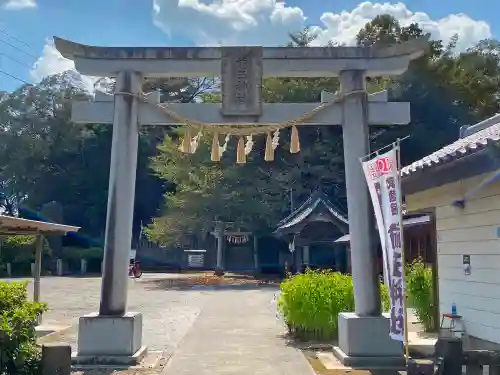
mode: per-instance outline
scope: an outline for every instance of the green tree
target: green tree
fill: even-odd
[[[38,211],[45,202],[57,201],[63,205],[66,223],[82,227],[82,232],[97,240],[101,240],[105,227],[112,127],[108,125],[94,124],[85,125],[75,124],[70,121],[71,100],[87,97],[78,77],[73,72],[66,72],[45,79],[38,85],[25,85],[10,94],[5,94],[0,103],[0,161],[0,191],[6,199],[0,210],[16,213],[20,207]],[[149,158],[156,153],[156,147],[163,137],[163,130],[155,128],[143,128],[140,134],[138,158],[134,227],[137,234],[141,222],[147,222],[157,211],[161,203],[163,191],[171,186],[159,179],[149,170]],[[202,91],[214,84],[215,80],[147,81],[144,90],[160,90],[164,96],[181,101],[190,101]],[[112,90],[114,81],[104,80],[100,83],[105,90]]]
[[[427,53],[421,58],[411,63],[407,72],[401,76],[392,79],[382,78],[393,100],[403,100],[411,103],[411,123],[407,126],[390,127],[386,129],[378,129],[373,136],[373,149],[390,143],[399,137],[411,136],[404,143],[402,149],[402,163],[408,164],[457,139],[461,126],[474,123],[494,114],[498,111],[498,80],[500,76],[498,54],[498,43],[494,41],[484,41],[464,53],[456,53],[455,48],[459,36],[455,36],[445,48],[442,41],[430,41]],[[387,44],[404,42],[410,38],[422,36],[423,32],[419,25],[415,23],[403,28],[393,16],[382,15],[367,23],[357,36],[358,45],[371,46],[383,46]]]
[[[341,128],[325,127],[300,127],[301,152],[293,155],[288,152],[290,133],[287,129],[280,132],[280,144],[271,163],[264,162],[265,136],[254,136],[254,145],[245,165],[235,164],[236,137],[231,139],[220,163],[210,162],[211,135],[205,134],[195,156],[178,152],[179,130],[173,127],[141,129],[139,147],[134,228],[137,233],[141,224],[155,218],[147,233],[153,238],[164,243],[176,241],[183,232],[209,230],[215,217],[230,221],[254,231],[267,232],[290,211],[289,193],[292,188],[296,205],[305,199],[317,188],[323,188],[338,205],[345,208],[345,187]],[[104,234],[112,127],[103,124],[77,125],[70,122],[70,101],[86,94],[73,73],[67,72],[46,79],[37,85],[24,85],[14,92],[2,95],[0,102],[0,190],[4,198],[0,206],[0,212],[16,214],[19,208],[28,207],[37,210],[44,204],[54,200],[63,204],[66,223],[83,226],[83,232],[98,239]],[[398,137],[411,136],[403,145],[403,163],[407,164],[456,139],[461,125],[471,124],[499,111],[499,43],[494,40],[482,41],[465,52],[456,53],[456,37],[445,47],[441,41],[430,41],[428,52],[421,58],[413,62],[406,73],[397,78],[379,77],[367,83],[370,92],[386,88],[393,100],[411,101],[412,121],[408,126],[380,127],[372,130],[372,145],[374,149],[392,142]],[[333,92],[339,90],[336,78],[271,78],[264,81],[263,93],[265,101],[273,103],[319,102],[322,90]],[[146,82],[143,91],[159,90],[163,100],[182,102],[198,100],[215,103],[221,102],[217,79],[160,79]],[[392,16],[382,15],[377,17],[362,28],[357,37],[358,45],[380,47],[424,35],[418,23],[403,27]],[[315,40],[314,30],[306,29],[301,33],[290,35],[290,46],[305,46]],[[113,81],[103,79],[102,86],[109,91],[113,88]]]
[[[268,232],[290,210],[289,191],[293,190],[296,202],[301,202],[321,186],[340,199],[344,196],[341,129],[331,127],[309,128],[300,129],[301,152],[293,155],[288,152],[290,131],[280,131],[280,144],[275,154],[275,162],[264,162],[265,136],[256,136],[252,152],[248,156],[246,165],[237,165],[235,161],[236,138],[231,140],[220,163],[210,162],[210,149],[211,139],[205,139],[194,155],[185,155],[178,151],[179,134],[173,133],[166,137],[152,163],[154,171],[161,179],[175,183],[175,193],[165,195],[165,209],[147,231],[151,239],[165,243],[175,243],[184,232],[210,230],[216,218],[226,220],[256,232]],[[338,89],[338,80],[331,78],[269,78],[264,81],[263,94],[266,102],[275,103],[306,102],[319,102],[323,90],[334,92]],[[291,36],[291,46],[306,45],[314,39],[310,31],[306,30],[302,33]],[[212,92],[202,97],[205,102],[220,103],[220,93]]]
[[[153,167],[159,178],[176,183],[176,192],[165,196],[165,209],[148,230],[151,237],[161,242],[176,241],[181,234],[194,228],[209,228],[216,217],[238,222],[250,230],[269,231],[277,221],[289,212],[289,188],[294,190],[296,202],[302,201],[316,188],[323,187],[340,206],[344,206],[345,190],[341,129],[333,127],[320,127],[313,129],[305,127],[300,129],[301,153],[292,155],[287,152],[289,133],[283,130],[280,135],[281,141],[273,163],[264,163],[263,158],[264,142],[259,136],[245,166],[235,165],[233,140],[221,163],[211,163],[209,156],[210,141],[206,139],[195,155],[184,155],[178,152],[178,134],[167,137],[153,163]],[[484,41],[464,53],[458,54],[453,51],[457,40],[455,36],[447,47],[440,41],[430,41],[427,54],[412,63],[406,74],[396,78],[381,77],[368,82],[369,92],[387,88],[392,99],[410,101],[412,105],[412,122],[408,125],[372,129],[372,149],[378,148],[408,135],[412,136],[403,144],[403,162],[407,164],[456,139],[461,125],[472,123],[498,110],[498,42]],[[285,78],[271,78],[264,81],[263,93],[266,102],[276,103],[305,102],[318,102],[323,89],[334,93],[338,88],[337,79]],[[382,15],[367,23],[357,36],[358,45],[379,47],[423,36],[423,31],[417,23],[402,27],[392,16]],[[307,29],[300,33],[291,35],[290,46],[306,46],[316,37]],[[220,102],[220,95],[215,91],[204,97],[205,102]]]

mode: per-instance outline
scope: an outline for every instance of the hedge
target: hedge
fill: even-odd
[[[10,282],[0,281],[0,374],[11,375],[38,375],[40,372],[40,350],[36,343],[36,335],[35,328],[37,324],[37,317],[45,311],[47,305],[28,301],[27,283]]]
[[[414,309],[416,317],[422,324],[426,332],[433,332],[438,329],[436,320],[438,307],[434,302],[434,285],[432,269],[426,265],[420,257],[407,266],[407,292],[410,304]]]
[[[300,339],[309,340],[332,340],[337,338],[338,332],[338,315],[342,312],[354,311],[354,297],[352,276],[330,271],[313,271],[309,270],[305,273],[295,275],[281,283],[281,294],[278,301],[278,307],[288,327],[291,334]],[[389,310],[389,300],[386,288],[381,283],[381,294],[384,312]]]

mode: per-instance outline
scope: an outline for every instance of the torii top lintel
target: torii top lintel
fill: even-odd
[[[403,43],[382,47],[247,47],[258,50],[262,60],[262,75],[270,77],[337,77],[341,71],[352,70],[363,70],[370,77],[397,75],[402,74],[407,68],[410,61],[421,56],[428,49],[429,34]],[[246,47],[109,47],[89,46],[54,37],[56,49],[65,57],[74,61],[76,69],[82,74],[94,76],[113,76],[124,70],[141,72],[144,77],[172,77],[219,76],[221,71],[221,61],[227,51]]]

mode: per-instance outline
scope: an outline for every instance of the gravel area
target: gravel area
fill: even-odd
[[[144,274],[140,280],[129,279],[128,306],[128,311],[138,311],[144,314],[143,341],[150,351],[173,351],[193,324],[200,312],[207,297],[202,291],[186,290],[165,290],[156,286],[166,279],[177,278],[176,274]],[[75,326],[80,316],[97,311],[99,306],[100,289],[101,277],[44,277],[41,281],[41,300],[48,303],[49,311],[43,315],[43,325],[52,326]],[[12,281],[21,281],[24,279],[15,279]],[[30,299],[32,288],[30,284]]]

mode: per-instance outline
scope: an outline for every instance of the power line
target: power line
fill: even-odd
[[[31,85],[32,84],[28,82],[9,73],[2,70],[0,70],[0,74],[3,74],[12,78],[21,82],[25,84]]]
[[[29,52],[28,52],[21,48],[5,40],[0,38],[0,43],[3,43],[19,51],[25,55],[34,59],[33,65],[38,61],[39,57],[35,56]],[[36,49],[31,45],[18,38],[4,30],[5,29],[0,28],[0,33],[1,33],[11,38],[21,44],[29,48],[33,51]],[[1,52],[0,54],[11,60],[16,62],[30,69],[34,67]],[[51,68],[52,64],[46,64]],[[21,80],[21,82],[28,83],[22,80]]]
[[[4,30],[0,28],[0,33],[2,33],[7,36],[8,36],[13,39],[27,47],[33,49],[34,51],[34,47],[33,47],[27,43],[16,37],[10,34]]]
[[[0,39],[0,43],[1,42],[8,45],[13,48],[32,58],[37,59],[37,57],[28,52],[27,52],[21,48],[18,47],[13,44],[6,41],[2,39]]]
[[[0,51],[0,56],[4,56],[9,59],[21,65],[30,69],[32,68],[32,67],[25,63],[10,56],[1,52]]]
[[[32,67],[29,65],[5,53],[1,52],[0,51],[0,56],[4,56],[9,59],[25,67],[30,68]],[[31,83],[28,82],[12,74],[0,69],[0,74],[2,74],[12,78],[22,83],[30,85]],[[2,42],[23,53],[28,56],[33,57],[35,57],[34,56],[20,48],[0,38],[0,42]],[[4,30],[0,28],[0,32],[16,40],[24,45],[29,46],[27,43],[25,43],[19,39],[11,35]]]
[[[5,40],[0,38],[0,43],[3,43],[11,47],[29,57],[33,58],[36,62],[38,59],[38,57],[15,45]],[[35,52],[35,48],[31,45],[4,30],[4,29],[0,28],[0,33],[5,35],[11,38],[26,47]],[[33,67],[29,65],[8,55],[4,53],[0,52],[0,56],[4,56],[9,59],[21,65],[30,69]],[[31,85],[32,83],[28,82],[9,73],[0,69],[0,74],[3,74],[23,83]],[[47,64],[50,66],[52,64]]]

